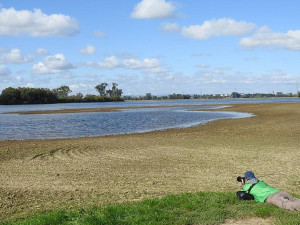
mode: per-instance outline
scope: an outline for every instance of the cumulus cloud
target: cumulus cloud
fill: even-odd
[[[34,74],[54,74],[63,72],[73,68],[75,68],[75,67],[72,63],[68,62],[64,55],[62,54],[57,54],[53,56],[47,56],[44,60],[44,62],[40,62],[36,64],[33,65],[32,69]]]
[[[175,17],[174,11],[176,7],[175,7],[174,3],[170,2],[166,2],[165,0],[143,0],[137,4],[134,9],[131,15],[132,18],[141,19],[151,19],[168,18]]]
[[[0,63],[12,63],[16,64],[25,63],[33,60],[33,56],[29,55],[24,57],[20,49],[15,48],[10,51],[3,52],[1,56],[0,57]]]
[[[84,89],[85,90],[89,90],[94,88],[94,85],[92,84],[79,83],[77,84],[72,84],[70,85],[70,89],[75,91],[78,90]]]
[[[150,68],[159,67],[161,64],[157,58],[146,58],[143,60],[142,61],[134,59],[129,59],[119,60],[117,57],[113,56],[108,56],[110,57],[106,57],[103,61],[97,62],[90,62],[85,65],[89,66],[102,69],[111,69],[118,68],[137,69]]]
[[[266,47],[272,46],[284,48],[288,50],[300,50],[300,30],[289,30],[288,32],[284,33],[279,33],[273,32],[266,26],[259,28],[256,32],[255,32],[253,36],[244,38],[241,39],[239,44],[245,48]]]
[[[16,80],[20,82],[21,81],[23,80],[23,77],[21,76],[16,76]]]
[[[40,36],[70,36],[74,35],[79,32],[79,27],[77,21],[69,16],[61,14],[54,14],[48,15],[44,13],[39,9],[34,9],[33,11],[25,10],[16,10],[13,8],[5,9],[7,8],[2,8],[0,12],[0,35],[11,35],[15,36],[20,35]]]
[[[89,62],[85,65],[87,66],[94,67],[94,68],[107,69],[111,69],[121,67],[121,64],[118,59],[114,56],[108,56],[110,57],[106,57],[103,61],[97,62]]]
[[[117,68],[130,69],[138,69],[142,70],[146,73],[155,73],[155,74],[167,72],[168,70],[164,68],[162,68],[162,63],[156,58],[146,58],[142,60],[131,58],[120,59],[114,56],[108,56],[110,57],[106,57],[103,61],[95,62],[89,62],[85,64],[86,66],[95,68],[100,69],[113,69]]]
[[[48,55],[49,53],[50,52],[46,49],[42,48],[38,48],[36,51],[37,54],[44,55]]]
[[[85,48],[81,49],[81,54],[87,55],[91,55],[95,53],[96,51],[95,47],[91,45],[87,45]]]
[[[215,36],[230,36],[247,34],[251,32],[255,27],[255,24],[242,21],[237,21],[233,19],[227,18],[220,18],[222,19],[214,20],[204,21],[204,23],[200,25],[191,25],[187,27],[183,27],[181,31],[182,35],[189,38],[193,38],[199,40],[206,40],[211,38]]]
[[[300,77],[298,74],[298,77],[293,75],[289,74],[282,70],[273,70],[275,71],[271,71],[269,74],[262,76],[261,77],[262,82],[265,79],[269,80],[271,83],[276,84],[289,84],[293,85],[297,84],[298,81]]]
[[[202,63],[200,63],[195,66],[203,69],[206,69],[210,67],[210,65]]]
[[[107,37],[107,35],[101,31],[97,30],[99,31],[95,31],[94,34],[96,37],[103,38]]]
[[[25,87],[31,88],[34,88],[36,86],[32,83],[27,83],[26,82]]]
[[[6,77],[10,75],[11,73],[11,72],[6,66],[2,65],[0,65],[0,79],[2,77]]]
[[[158,59],[154,58],[147,58],[142,61],[134,59],[127,59],[122,61],[124,62],[121,62],[121,66],[122,64],[125,68],[136,69],[143,69],[156,68],[160,66],[161,64]]]
[[[160,29],[162,32],[167,32],[165,33],[170,32],[176,32],[180,30],[180,28],[178,24],[176,23],[166,23],[162,24],[162,25]]]

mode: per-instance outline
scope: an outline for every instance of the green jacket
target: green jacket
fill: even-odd
[[[271,187],[264,182],[260,180],[259,180],[257,184],[251,189],[250,194],[252,194],[253,195],[256,202],[263,202],[267,199],[266,198],[275,193],[280,192],[279,190],[272,187]],[[242,191],[246,191],[253,185],[247,183],[242,187]]]

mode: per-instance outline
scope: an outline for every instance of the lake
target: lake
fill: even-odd
[[[270,99],[216,100],[186,100],[164,101],[136,101],[120,102],[98,103],[80,103],[58,104],[32,105],[26,105],[0,106],[0,140],[48,139],[59,138],[70,138],[94,136],[114,135],[118,134],[146,132],[174,128],[181,128],[204,124],[210,121],[221,119],[238,118],[243,118],[253,116],[252,114],[232,112],[223,112],[189,111],[192,110],[198,110],[210,108],[217,108],[221,106],[203,106],[191,107],[187,105],[215,105],[224,104],[229,105],[235,103],[262,103],[285,102],[300,102],[300,99],[293,98],[291,99]],[[154,108],[126,109],[116,112],[71,113],[59,114],[29,114],[25,115],[19,114],[2,114],[6,112],[61,109],[80,108],[92,108],[140,106],[164,106],[167,105],[175,105],[179,107],[171,108]]]

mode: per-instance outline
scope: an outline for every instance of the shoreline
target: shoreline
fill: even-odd
[[[236,177],[243,174],[246,170],[253,170],[259,178],[281,190],[293,193],[300,194],[300,169],[298,165],[300,158],[300,103],[280,103],[252,104],[230,104],[234,107],[219,109],[217,111],[231,111],[252,113],[257,116],[247,118],[219,120],[192,127],[149,132],[98,137],[88,137],[69,139],[25,140],[0,141],[0,206],[0,220],[9,219],[16,219],[39,212],[46,212],[55,209],[68,209],[126,201],[134,201],[149,198],[161,197],[170,194],[204,191],[222,192],[227,191],[237,191],[240,185],[236,183]]]

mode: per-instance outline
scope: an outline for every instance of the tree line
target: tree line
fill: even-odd
[[[118,83],[112,83],[112,89],[106,89],[109,85],[106,83],[102,83],[94,87],[100,95],[94,95],[88,94],[84,96],[82,93],[78,93],[75,95],[68,96],[72,91],[69,87],[64,85],[60,87],[51,90],[47,88],[37,88],[21,87],[15,88],[9,87],[3,90],[0,96],[0,104],[4,105],[25,104],[38,104],[61,103],[89,102],[103,102],[120,101],[124,101],[124,98],[122,98],[123,89],[118,89]]]
[[[134,96],[136,97],[128,96],[124,96],[125,101],[126,100],[164,100],[185,99],[215,99],[236,98],[264,98],[285,97],[300,97],[300,93],[298,90],[297,94],[287,93],[278,92],[276,93],[255,93],[251,94],[249,93],[245,94],[243,93],[233,92],[230,94],[205,94],[201,95],[197,94],[192,95],[186,94],[178,94],[174,93],[170,95],[160,96],[152,95],[151,93],[147,93],[143,96]]]

